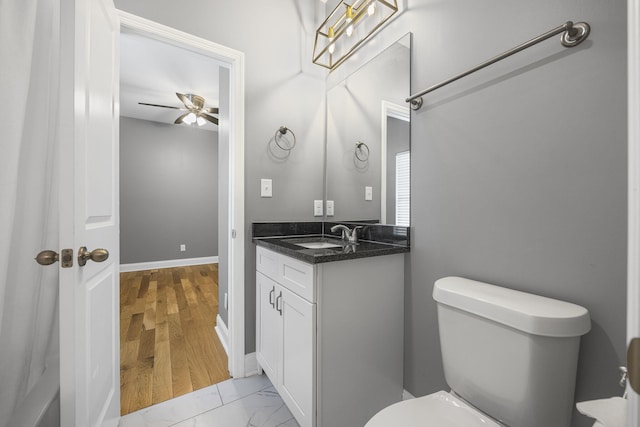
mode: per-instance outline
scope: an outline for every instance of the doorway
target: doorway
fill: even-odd
[[[225,331],[220,338],[228,354],[228,372],[235,378],[245,376],[244,355],[244,176],[243,164],[244,92],[243,84],[244,72],[244,59],[242,53],[124,12],[118,11],[121,25],[121,33],[132,33],[171,45],[197,55],[204,56],[220,63],[219,85],[220,89],[220,123],[218,134],[220,165],[219,176],[224,180],[219,187],[219,226],[218,245],[219,249],[220,291],[217,296],[221,303],[228,301],[228,311],[224,319],[219,316],[216,331]]]

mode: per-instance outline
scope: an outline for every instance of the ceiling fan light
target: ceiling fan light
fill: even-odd
[[[198,126],[204,126],[202,125],[206,124],[206,120],[201,116],[197,116],[197,117],[196,121]]]
[[[182,122],[186,124],[191,125],[196,122],[197,118],[195,114],[192,112],[182,119]]]

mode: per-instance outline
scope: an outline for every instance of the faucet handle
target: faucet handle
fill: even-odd
[[[352,243],[357,243],[358,241],[358,230],[363,228],[363,226],[355,226],[351,231],[349,242]]]

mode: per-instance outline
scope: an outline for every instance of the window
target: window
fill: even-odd
[[[410,151],[405,151],[396,154],[396,189],[395,193],[396,197],[396,218],[395,225],[404,226],[408,227],[410,224]]]

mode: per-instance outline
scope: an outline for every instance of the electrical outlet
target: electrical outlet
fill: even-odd
[[[180,251],[182,252],[186,251],[186,244],[181,244],[180,247]]]
[[[265,198],[269,198],[272,197],[272,180],[270,179],[261,179],[261,197]]]
[[[327,216],[334,216],[334,201],[332,200],[327,200],[326,205],[326,212]]]
[[[319,216],[323,216],[323,200],[314,200],[314,216],[318,217]]]
[[[372,188],[371,186],[366,186],[365,189],[365,200],[367,201],[371,201],[373,193]]]

